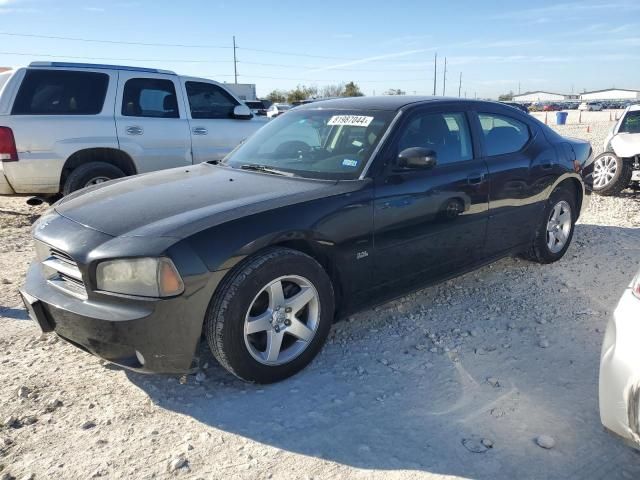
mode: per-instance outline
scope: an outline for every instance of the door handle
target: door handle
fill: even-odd
[[[207,135],[208,133],[208,132],[207,128],[203,127],[195,127],[193,128],[192,129],[192,133],[195,135]]]
[[[485,180],[485,174],[483,173],[478,172],[476,173],[470,174],[467,178],[467,180],[468,184],[473,185],[477,185],[483,183]]]
[[[544,170],[551,170],[553,167],[553,165],[549,160],[541,165],[541,168]]]
[[[132,135],[142,135],[143,133],[143,128],[139,126],[127,126],[125,130],[127,134]]]

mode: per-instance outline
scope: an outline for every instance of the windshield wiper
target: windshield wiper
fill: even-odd
[[[265,165],[255,164],[243,164],[238,168],[245,170],[257,171],[262,172],[278,175],[285,176],[295,176],[291,173],[275,169]]]

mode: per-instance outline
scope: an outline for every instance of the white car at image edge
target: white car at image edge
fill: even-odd
[[[638,345],[640,338],[640,270],[622,296],[607,326],[602,349],[600,365],[599,392],[600,415],[602,423],[607,430],[622,438],[633,447],[640,450],[640,349]]]

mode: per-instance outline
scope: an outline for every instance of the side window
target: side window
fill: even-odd
[[[528,126],[524,123],[507,116],[495,114],[480,113],[478,114],[484,135],[486,152],[487,156],[494,156],[517,152],[523,148],[530,139],[530,132]]]
[[[122,115],[125,116],[142,117],[163,118],[179,118],[179,112],[175,88],[173,82],[170,80],[146,78],[134,78],[126,81],[123,94]]]
[[[213,84],[198,82],[186,82],[186,89],[191,112],[192,119],[212,119],[229,118],[233,117],[233,111],[237,103],[225,90]]]
[[[418,114],[412,119],[398,141],[399,152],[409,147],[422,147],[430,149],[436,152],[438,165],[473,159],[473,153],[469,127],[465,114],[460,112],[453,113],[430,113]]]
[[[110,77],[104,73],[55,70],[28,70],[25,75],[16,98],[12,111],[13,115],[98,115],[102,110]]]

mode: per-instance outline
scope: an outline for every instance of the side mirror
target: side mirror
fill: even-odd
[[[404,150],[398,155],[398,166],[402,168],[411,169],[430,169],[436,166],[437,162],[437,156],[435,151],[421,147],[412,147]]]
[[[234,107],[233,113],[233,117],[239,119],[249,119],[253,117],[253,115],[251,112],[250,108],[245,105],[238,105]]]

